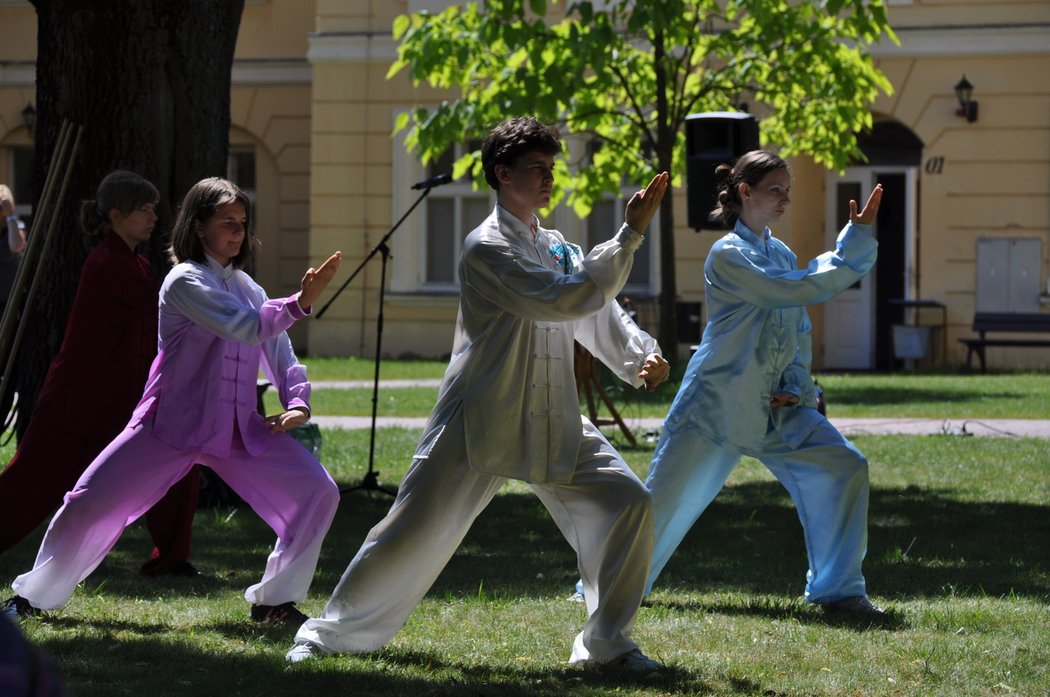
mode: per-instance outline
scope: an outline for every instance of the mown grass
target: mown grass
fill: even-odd
[[[1025,418],[1050,419],[1050,373],[940,374],[917,373],[892,374],[829,374],[816,376],[826,395],[829,417],[961,418]],[[374,363],[364,359],[307,359],[311,380],[366,380],[369,386],[352,390],[314,389],[313,406],[317,414],[366,416],[371,414]],[[681,380],[683,366],[678,366],[668,382],[652,393],[633,389],[611,376],[603,367],[599,371],[602,385],[620,414],[628,419],[663,418]],[[391,388],[380,385],[376,412],[381,416],[427,416],[438,394],[435,387]],[[440,378],[446,365],[443,361],[388,361],[381,363],[382,380]],[[268,392],[268,410],[277,408],[276,398],[272,390]],[[609,414],[604,406],[599,406],[599,414]]]
[[[892,611],[892,620],[877,626],[826,615],[800,601],[806,562],[800,527],[788,496],[759,463],[746,459],[679,549],[638,617],[634,635],[646,651],[672,667],[665,676],[627,683],[565,666],[572,638],[584,621],[584,607],[565,600],[577,575],[573,553],[535,497],[521,483],[510,482],[485,511],[421,605],[387,647],[368,656],[340,656],[289,667],[282,661],[294,629],[260,627],[248,621],[242,590],[258,578],[274,536],[248,508],[201,509],[196,520],[194,561],[210,575],[206,580],[144,579],[135,572],[151,546],[141,522],[129,528],[103,566],[85,581],[64,610],[23,624],[29,638],[52,654],[79,697],[156,694],[173,696],[296,695],[713,695],[737,696],[1046,695],[1050,679],[1050,476],[1044,440],[869,436],[854,439],[871,461],[872,490],[869,551],[865,567],[870,593]],[[360,492],[346,495],[328,537],[305,610],[316,614],[370,527],[384,515],[390,498]],[[325,431],[322,459],[340,483],[356,484],[367,467],[368,432]],[[407,467],[418,431],[382,428],[378,435],[376,467],[382,483],[395,485]],[[44,528],[0,558],[0,582],[6,583],[31,563]],[[652,446],[622,449],[631,466],[643,475]]]

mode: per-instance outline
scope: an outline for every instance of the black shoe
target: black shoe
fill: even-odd
[[[39,617],[45,613],[41,610],[34,607],[23,597],[16,595],[0,604],[0,614],[12,621],[33,617]]]
[[[825,611],[836,613],[847,613],[859,616],[863,616],[875,618],[885,618],[888,613],[882,608],[872,603],[867,596],[859,595],[849,597],[821,605]]]
[[[181,561],[166,569],[150,574],[154,576],[168,576],[190,578],[201,578],[206,576],[191,563],[187,561]]]
[[[266,605],[252,605],[251,610],[251,619],[256,622],[265,623],[283,623],[299,625],[305,622],[309,618],[296,607],[294,602],[287,602],[276,606]]]

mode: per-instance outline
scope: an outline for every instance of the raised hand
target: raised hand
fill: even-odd
[[[669,181],[669,176],[667,172],[662,172],[654,177],[644,191],[637,191],[629,201],[626,208],[625,221],[633,230],[643,234],[654,216],[668,187]]]
[[[870,195],[863,210],[858,214],[857,211],[857,202],[851,199],[849,203],[850,209],[850,221],[854,223],[870,225],[875,219],[880,205],[883,192],[881,184],[877,184]]]
[[[301,290],[299,298],[299,305],[305,309],[311,307],[331,281],[339,267],[342,258],[341,251],[336,251],[318,269],[309,268],[303,277],[301,283]]]

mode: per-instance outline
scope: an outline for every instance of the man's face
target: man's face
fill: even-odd
[[[521,207],[527,207],[533,211],[545,208],[549,205],[554,181],[554,156],[537,151],[522,154],[512,165],[496,165],[495,173],[500,182],[500,192],[501,196]]]

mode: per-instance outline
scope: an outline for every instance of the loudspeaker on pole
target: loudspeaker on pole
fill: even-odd
[[[686,169],[687,187],[687,224],[696,231],[724,229],[721,220],[711,217],[710,213],[716,205],[717,181],[715,170],[720,164],[731,164],[740,156],[759,147],[758,122],[751,114],[737,112],[705,112],[687,116],[685,122],[687,165]]]

